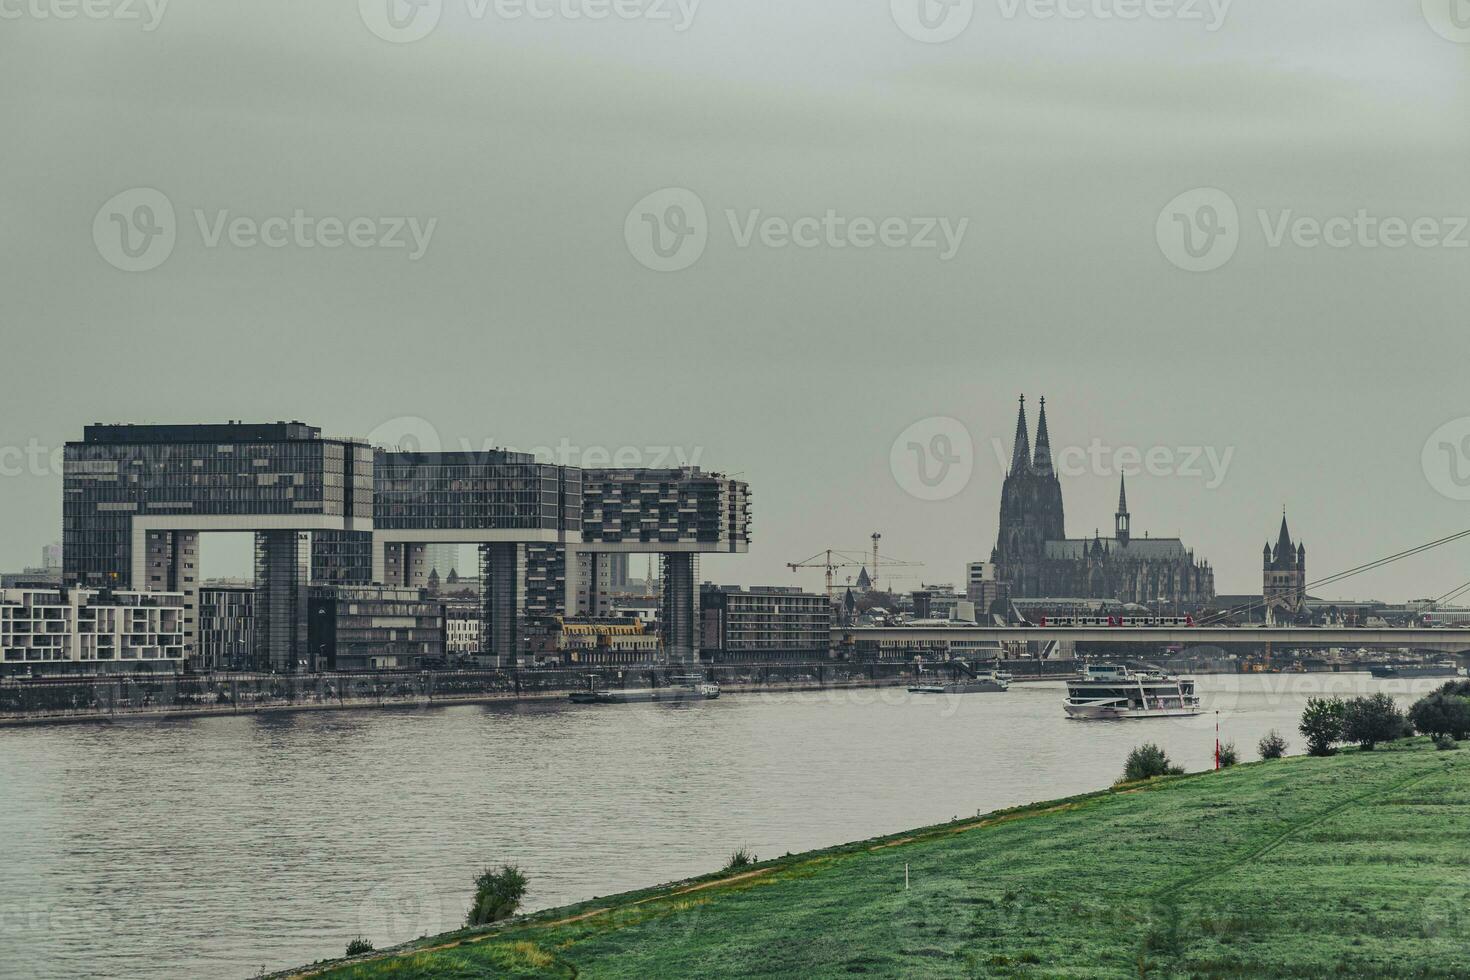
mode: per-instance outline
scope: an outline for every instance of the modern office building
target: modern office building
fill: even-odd
[[[57,588],[0,590],[0,676],[75,675],[148,672],[177,673],[184,667],[184,595],[177,593],[141,592]]]
[[[443,605],[425,595],[422,589],[378,586],[313,586],[310,590],[308,625],[309,671],[334,670],[397,670],[420,669],[428,661],[436,662],[445,660],[445,615]]]
[[[749,485],[717,473],[707,473],[696,467],[676,469],[609,469],[582,472],[582,549],[601,561],[604,554],[658,553],[661,557],[663,655],[673,662],[692,663],[698,660],[701,622],[698,557],[702,553],[743,553],[748,550],[750,525]]]
[[[600,610],[602,596],[626,583],[629,554],[658,553],[663,564],[660,657],[691,663],[697,656],[699,620],[697,554],[747,551],[749,538],[748,484],[694,468],[670,470],[588,470],[536,462],[531,455],[507,451],[426,453],[377,450],[351,439],[324,439],[317,428],[293,422],[258,425],[91,425],[80,442],[67,444],[63,502],[65,581],[70,584],[184,592],[186,656],[198,653],[199,535],[211,531],[252,531],[256,537],[253,619],[254,667],[296,673],[323,661],[308,634],[307,591],[310,586],[427,588],[436,554],[468,544],[479,548],[480,653],[504,665],[524,660],[531,619]]]
[[[808,593],[796,588],[749,588],[705,584],[701,589],[702,629],[702,654],[707,659],[730,662],[775,660],[806,661],[824,660],[829,656],[832,606],[825,595]]]
[[[237,671],[251,669],[254,665],[254,589],[252,584],[205,583],[199,590],[199,648],[194,668],[201,671]]]
[[[371,531],[373,516],[373,452],[364,442],[323,438],[319,429],[295,421],[271,424],[88,425],[81,441],[66,444],[63,484],[63,554],[65,583],[80,587],[182,592],[184,596],[185,657],[195,656],[198,649],[198,578],[200,533],[253,531],[256,542],[254,659],[258,668],[296,672],[305,660],[305,606],[310,560],[308,531]]]

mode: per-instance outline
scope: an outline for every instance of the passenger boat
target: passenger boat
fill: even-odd
[[[615,704],[704,700],[713,700],[719,698],[720,690],[719,684],[695,675],[674,677],[667,687],[616,689],[591,689],[569,693],[569,698],[573,703],[592,704]]]
[[[1068,695],[1064,705],[1067,718],[1083,720],[1197,716],[1203,710],[1192,678],[1183,678],[1152,669],[1139,671],[1116,665],[1096,665],[1085,668],[1080,679],[1068,682]]]

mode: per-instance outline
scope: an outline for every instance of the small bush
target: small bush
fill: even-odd
[[[1470,702],[1452,691],[1456,685],[1452,682],[1441,689],[1422,698],[1411,707],[1409,717],[1415,729],[1424,734],[1433,736],[1444,735],[1459,740],[1470,737]]]
[[[474,902],[468,912],[466,924],[472,926],[487,924],[511,917],[518,909],[527,887],[527,880],[516,865],[504,865],[500,869],[486,868],[476,880]]]
[[[1147,743],[1132,750],[1128,756],[1122,781],[1131,782],[1169,775],[1178,775],[1184,773],[1182,767],[1172,765],[1163,750],[1155,744]]]
[[[373,943],[359,936],[348,943],[345,952],[345,956],[352,957],[375,951]]]
[[[1261,759],[1266,760],[1280,759],[1284,756],[1288,748],[1289,744],[1277,730],[1273,729],[1258,741],[1258,752]]]
[[[747,868],[757,863],[758,857],[747,848],[743,847],[733,852],[724,870],[731,871]]]
[[[1438,751],[1459,750],[1459,743],[1453,738],[1447,735],[1438,735],[1433,738],[1433,744]]]
[[[1390,742],[1405,736],[1410,730],[1406,718],[1389,695],[1380,693],[1371,696],[1353,698],[1344,703],[1342,723],[1342,737],[1344,741],[1357,743],[1363,751],[1371,751],[1379,742]]]
[[[1336,698],[1323,699],[1310,698],[1305,708],[1299,726],[1300,733],[1305,737],[1309,754],[1313,756],[1328,756],[1334,753],[1336,743],[1343,741],[1343,722],[1346,709],[1343,700]]]
[[[1239,754],[1233,742],[1220,746],[1218,754],[1220,768],[1229,768],[1239,763]]]

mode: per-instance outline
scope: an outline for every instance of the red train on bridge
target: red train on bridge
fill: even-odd
[[[1114,627],[1118,628],[1141,627],[1162,627],[1169,628],[1192,627],[1196,624],[1191,616],[1110,615],[1106,616],[1040,616],[1038,626],[1043,627]]]

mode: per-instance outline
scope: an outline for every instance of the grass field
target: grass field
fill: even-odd
[[[497,929],[465,931],[427,939],[365,963],[322,964],[305,972],[337,978],[524,977],[932,976],[937,977],[1470,977],[1470,751],[1437,752],[1422,739],[1324,759],[1299,757],[1141,784],[770,862],[738,875],[721,875],[550,911]]]

